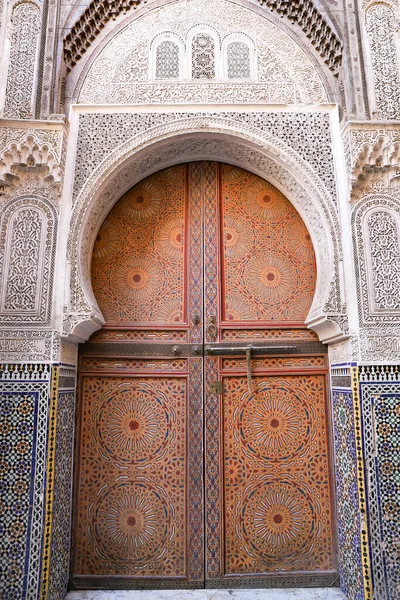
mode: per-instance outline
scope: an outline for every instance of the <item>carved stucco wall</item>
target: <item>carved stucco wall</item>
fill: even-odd
[[[399,232],[400,206],[399,199],[390,194],[371,194],[365,196],[356,206],[352,215],[353,231],[360,327],[360,351],[363,360],[380,360],[397,361],[400,355],[400,283],[398,270],[400,259],[400,237]]]
[[[400,306],[398,300],[400,293],[400,284],[397,270],[400,260],[400,230],[399,226],[400,194],[399,182],[400,130],[392,125],[376,123],[360,123],[350,126],[346,135],[347,160],[349,171],[353,173],[352,180],[353,188],[351,197],[352,209],[352,228],[354,259],[356,271],[357,296],[359,319],[359,345],[357,354],[352,359],[370,362],[377,361],[385,361],[396,363],[400,360]]]
[[[337,336],[347,329],[347,319],[344,313],[340,296],[339,267],[341,249],[330,118],[327,112],[272,112],[227,112],[205,113],[186,112],[174,113],[156,112],[100,114],[80,114],[79,121],[73,208],[68,246],[68,258],[71,265],[71,276],[69,306],[64,321],[64,333],[84,339],[103,322],[91,289],[89,267],[93,242],[102,221],[117,199],[130,187],[147,175],[167,166],[189,160],[203,159],[220,160],[239,165],[269,180],[289,197],[307,224],[317,250],[318,275],[316,296],[308,318],[315,328],[329,321]],[[103,130],[102,145],[97,144],[95,131]]]
[[[251,8],[225,0],[222,9],[219,1],[193,0],[189,3],[182,1],[145,12],[139,17],[132,13],[119,27],[111,31],[92,52],[84,64],[78,64],[67,79],[67,94],[81,103],[96,104],[132,103],[239,102],[317,103],[332,100],[335,95],[329,80],[310,53],[305,51],[302,43],[289,34],[284,25],[278,26],[268,19],[268,12],[262,16]],[[158,35],[170,32],[182,40],[184,51],[189,58],[188,41],[191,29],[200,24],[216,31],[217,50],[227,36],[237,33],[246,34],[255,44],[258,75],[258,81],[247,84],[224,84],[220,82],[183,82],[179,84],[149,82],[151,54],[151,42]]]
[[[377,119],[400,119],[400,75],[399,46],[400,40],[397,21],[399,8],[395,2],[379,3],[364,2],[365,14],[365,26],[369,43],[369,47],[373,85],[375,97],[375,108]]]
[[[27,118],[32,115],[34,109],[33,105],[35,92],[34,83],[36,69],[41,13],[39,6],[32,2],[23,2],[15,5],[11,14],[11,25],[12,29],[11,42],[7,79],[4,113],[4,117]]]
[[[12,128],[6,121],[5,126],[0,128],[0,341],[0,360],[49,360],[58,356],[60,335],[54,328],[53,314],[55,261],[59,220],[60,184],[65,162],[65,131],[62,124],[49,124],[44,127],[32,128],[28,123],[21,129]]]

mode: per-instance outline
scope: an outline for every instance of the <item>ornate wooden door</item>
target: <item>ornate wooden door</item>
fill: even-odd
[[[76,587],[199,587],[332,585],[336,579],[326,395],[326,349],[303,324],[314,296],[315,262],[311,239],[299,215],[280,191],[261,179],[236,167],[205,162],[177,166],[149,177],[126,193],[111,211],[100,230],[93,253],[92,268],[93,287],[107,325],[82,347],[80,362],[80,409],[72,579]]]

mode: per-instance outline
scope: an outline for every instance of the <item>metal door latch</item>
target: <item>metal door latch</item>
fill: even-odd
[[[222,388],[222,382],[217,380],[214,380],[210,382],[210,393],[213,394],[222,394],[223,389]]]

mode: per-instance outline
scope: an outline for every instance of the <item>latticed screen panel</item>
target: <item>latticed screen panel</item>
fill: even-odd
[[[250,60],[250,50],[248,45],[244,42],[239,41],[235,41],[230,43],[227,47],[226,55],[228,79],[250,79],[251,75]]]
[[[179,79],[180,73],[180,54],[178,45],[174,42],[169,40],[166,40],[158,44],[156,51],[156,79]]]
[[[193,79],[215,79],[215,44],[213,38],[209,35],[205,33],[200,33],[195,35],[192,41],[192,60],[191,71]]]

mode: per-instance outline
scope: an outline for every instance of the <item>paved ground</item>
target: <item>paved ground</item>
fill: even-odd
[[[235,590],[161,590],[153,591],[149,590],[141,591],[76,591],[68,593],[66,600],[345,600],[345,597],[339,589],[335,588],[320,588],[304,589],[297,589],[264,590],[257,589]]]

